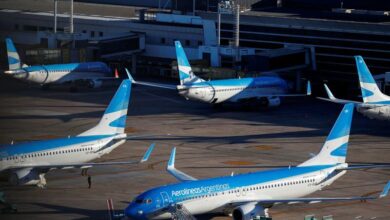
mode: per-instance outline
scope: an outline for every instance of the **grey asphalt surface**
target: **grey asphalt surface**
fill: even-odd
[[[130,140],[109,154],[96,161],[120,161],[132,159],[139,159],[150,144],[156,142],[156,148],[149,163],[136,166],[121,166],[98,168],[93,168],[88,171],[92,176],[92,189],[88,189],[87,178],[80,175],[80,170],[64,170],[54,171],[47,174],[48,188],[44,190],[33,187],[20,187],[10,186],[5,182],[0,182],[1,190],[5,192],[7,200],[14,203],[19,210],[17,214],[0,215],[2,219],[108,219],[106,199],[113,198],[115,210],[122,211],[134,197],[145,190],[164,184],[177,182],[165,170],[166,162],[173,146],[177,147],[177,167],[197,178],[204,178],[254,171],[258,168],[243,168],[242,165],[295,165],[309,158],[311,154],[319,151],[342,106],[317,100],[313,98],[302,98],[286,99],[279,108],[246,110],[234,105],[219,109],[215,109],[209,105],[185,100],[174,92],[159,89],[135,86],[132,93],[127,122],[127,132],[131,135],[154,134],[153,138],[141,138]],[[61,137],[80,133],[96,124],[115,91],[116,87],[93,90],[83,89],[76,93],[70,93],[64,88],[43,91],[38,87],[30,85],[2,76],[0,80],[0,143],[5,143]],[[314,214],[318,217],[325,215],[333,215],[335,219],[372,219],[389,219],[390,198],[386,198],[376,201],[302,205],[283,205],[272,208],[270,212],[275,219],[301,219],[308,214]],[[348,162],[389,162],[390,122],[370,120],[355,112],[348,156]],[[351,171],[332,185],[312,196],[355,196],[378,193],[390,178],[390,170],[365,170],[361,171]],[[230,219],[227,217],[218,217],[217,219]]]

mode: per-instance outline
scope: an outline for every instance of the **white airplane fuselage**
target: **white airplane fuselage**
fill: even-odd
[[[20,69],[12,70],[5,71],[6,74],[10,75],[15,78],[25,81],[40,84],[42,85],[47,84],[59,84],[76,81],[78,80],[91,81],[94,86],[99,84],[98,80],[102,78],[106,77],[110,74],[110,70],[106,64],[99,62],[90,62],[88,63],[82,63],[60,64],[24,67]]]
[[[177,88],[180,95],[188,99],[200,101],[215,104],[225,102],[235,102],[246,101],[256,99],[266,98],[269,106],[276,106],[280,105],[280,99],[277,94],[286,94],[287,86],[285,81],[277,77],[258,77],[256,78],[251,78],[231,79],[207,81],[185,85],[178,85]]]
[[[139,196],[153,200],[149,208],[146,204],[144,209],[135,210],[130,206],[126,209],[131,210],[136,213],[129,213],[125,211],[128,216],[134,216],[134,219],[162,219],[171,218],[171,212],[165,212],[157,216],[143,216],[138,213],[149,213],[167,206],[171,203],[183,205],[192,215],[211,214],[227,214],[232,212],[226,209],[231,201],[242,201],[244,205],[240,208],[245,208],[245,206],[256,206],[257,202],[251,204],[250,201],[273,200],[302,197],[309,195],[331,184],[346,173],[346,171],[336,171],[337,168],[348,167],[346,163],[333,166],[295,167],[244,174],[201,180],[192,183],[188,182],[168,185],[149,190],[145,193]],[[259,211],[264,213],[264,210]]]
[[[31,172],[34,168],[34,166],[50,166],[54,164],[69,165],[87,162],[99,158],[105,154],[107,154],[125,142],[126,134],[120,134],[116,135],[106,135],[84,136],[78,136],[74,137],[33,142],[7,145],[0,148],[0,172],[6,170],[14,170],[19,179]],[[31,178],[31,181],[25,182],[24,185],[35,185],[37,182],[37,178]],[[35,176],[36,173],[30,174]]]
[[[390,105],[377,106],[373,107],[369,107],[369,104],[357,104],[356,106],[356,110],[365,116],[371,119],[386,120],[390,120]]]

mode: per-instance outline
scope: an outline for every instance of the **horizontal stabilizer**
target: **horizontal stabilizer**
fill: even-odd
[[[350,170],[367,169],[389,169],[390,167],[390,163],[380,163],[378,164],[356,164],[350,165],[349,163],[348,167],[345,167],[337,169],[338,170]]]

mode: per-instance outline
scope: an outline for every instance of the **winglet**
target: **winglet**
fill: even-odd
[[[141,163],[145,162],[149,159],[151,154],[154,149],[155,145],[155,143],[152,143],[149,147],[147,151],[145,153],[143,157],[140,162]]]
[[[127,74],[130,81],[135,84],[136,82],[132,76],[131,75],[127,68],[125,68],[125,70]]]
[[[385,186],[383,190],[379,196],[379,198],[382,198],[387,196],[390,189],[390,180]]]
[[[175,167],[175,163],[176,147],[174,147],[171,152],[170,158],[167,165],[167,171],[173,176],[180,181],[184,182],[188,181],[192,181],[197,180],[197,179],[181,171],[176,169]]]
[[[175,169],[175,161],[176,147],[174,147],[171,152],[170,158],[168,162],[167,168],[168,170]]]
[[[329,98],[329,99],[334,100],[336,99],[331,91],[325,83],[324,86],[327,94]]]
[[[309,80],[307,82],[307,91],[306,93],[309,97],[312,93],[311,88],[311,84]]]

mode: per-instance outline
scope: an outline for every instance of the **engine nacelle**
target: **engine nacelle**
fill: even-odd
[[[250,220],[257,216],[265,216],[265,212],[264,208],[258,205],[257,204],[256,202],[252,202],[238,207],[235,209],[233,211],[232,215],[234,220]]]
[[[88,88],[99,88],[101,87],[103,83],[102,80],[88,80],[88,84],[87,82]]]
[[[280,106],[281,102],[281,101],[279,97],[270,97],[266,98],[268,99],[268,107],[275,107]]]
[[[36,185],[41,182],[40,181],[39,173],[33,169],[31,168],[22,168],[24,169],[19,169],[11,173],[10,177],[9,178],[9,182],[13,185]]]

